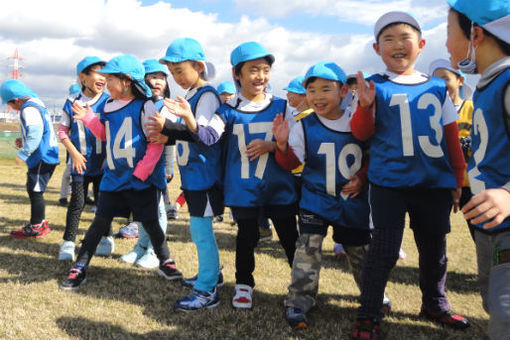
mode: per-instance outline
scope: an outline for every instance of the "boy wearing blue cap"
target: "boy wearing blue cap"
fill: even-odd
[[[198,139],[193,137],[191,131],[196,131],[197,127],[218,124],[219,119],[215,118],[214,113],[221,104],[217,91],[206,81],[214,77],[214,67],[205,60],[205,54],[199,42],[190,38],[179,38],[172,42],[160,62],[166,64],[176,83],[187,91],[185,98],[177,97],[177,101],[166,99],[164,105],[170,112],[180,117],[179,121],[168,119],[161,121],[154,120],[150,126],[153,130],[151,136],[162,133],[175,141],[177,149],[177,162],[179,167],[183,192],[190,212],[190,232],[197,249],[199,267],[197,275],[183,281],[183,285],[192,288],[190,294],[174,302],[174,308],[181,311],[189,311],[216,307],[219,303],[219,295],[216,287],[223,283],[219,261],[219,254],[212,224],[213,216],[222,215],[224,209],[221,182],[222,167],[221,162],[221,148],[219,144],[209,146],[199,143]],[[182,109],[186,115],[181,114]]]
[[[235,85],[230,81],[224,81],[219,84],[217,88],[217,92],[219,95],[222,103],[224,103],[230,101],[234,97],[236,92]]]
[[[475,225],[475,242],[478,261],[478,273],[483,306],[490,316],[488,333],[491,339],[510,339],[510,172],[510,3],[506,0],[468,1],[463,0],[447,0],[451,7],[448,16],[448,29],[447,47],[451,57],[452,65],[467,73],[480,73],[481,77],[477,85],[473,98],[474,107],[473,112],[472,145],[473,155],[468,162],[468,174],[473,197],[462,209],[466,219]]]
[[[58,145],[49,114],[44,104],[32,90],[18,80],[8,80],[1,85],[0,92],[2,102],[20,113],[20,124],[22,135],[22,146],[17,155],[16,164],[26,164],[28,168],[26,187],[31,205],[30,223],[19,229],[11,231],[11,237],[18,238],[38,238],[42,237],[50,232],[49,224],[45,219],[45,203],[43,194],[56,166],[59,162],[58,153]]]
[[[96,112],[102,109],[106,101],[110,96],[104,93],[105,77],[97,71],[103,68],[106,62],[95,56],[87,56],[78,63],[76,72],[81,90],[69,96],[64,105],[58,133],[60,141],[65,147],[71,159],[72,190],[70,203],[67,210],[66,219],[66,225],[59,253],[59,260],[74,260],[76,235],[78,231],[81,214],[85,205],[85,200],[89,183],[93,183],[94,196],[97,202],[99,186],[103,172],[103,164],[105,156],[105,147],[103,142],[94,136],[90,130],[84,126],[83,122],[73,119],[74,114],[72,110],[73,103],[77,103],[83,107],[87,104]],[[101,240],[97,255],[109,256],[113,250],[113,239],[106,234]]]
[[[351,128],[355,137],[361,140],[369,140],[370,163],[368,169],[370,207],[374,226],[372,238],[363,269],[360,305],[355,328],[352,334],[353,339],[375,339],[379,338],[382,298],[389,274],[397,261],[404,231],[406,211],[408,213],[419,255],[420,287],[422,294],[421,316],[444,325],[457,329],[470,327],[467,319],[450,311],[445,291],[447,271],[446,246],[446,235],[450,230],[450,213],[453,201],[455,212],[458,207],[465,165],[458,138],[457,113],[448,95],[444,81],[415,71],[414,64],[425,45],[418,22],[408,13],[395,11],[384,14],[376,22],[374,32],[375,40],[374,49],[386,65],[387,71],[369,76],[369,86],[358,71],[359,105],[351,120]]]
[[[298,76],[290,81],[290,83],[283,89],[287,91],[287,99],[290,106],[296,110],[294,115],[297,122],[298,121],[312,112],[309,108],[306,99],[306,91],[302,84],[304,80],[304,76]]]
[[[147,132],[142,124],[148,121],[148,117],[158,111],[150,99],[152,94],[144,80],[145,71],[142,65],[134,56],[122,55],[112,59],[98,72],[104,74],[111,97],[100,111],[100,117],[95,116],[87,103],[85,109],[78,102],[73,104],[74,119],[82,120],[95,136],[106,142],[106,158],[104,174],[100,184],[100,193],[95,217],[85,236],[76,261],[60,288],[66,290],[77,290],[86,280],[86,271],[102,236],[107,232],[113,218],[117,216],[128,217],[132,211],[134,219],[141,221],[150,237],[160,263],[157,273],[168,280],[182,279],[182,275],[177,269],[174,262],[170,257],[165,235],[162,231],[158,221],[158,206],[160,199],[160,192],[165,188],[164,165],[159,162],[164,146],[150,143],[146,138]]]
[[[365,153],[366,145],[353,137],[349,127],[350,114],[340,107],[348,107],[341,104],[349,90],[347,86],[345,73],[339,66],[331,62],[320,62],[310,68],[303,79],[303,84],[306,89],[306,99],[314,112],[299,121],[291,130],[280,114],[274,119],[273,130],[277,145],[276,158],[279,164],[287,170],[291,170],[304,163],[302,182],[302,192],[299,204],[299,234],[291,275],[292,280],[285,303],[287,320],[293,329],[302,329],[308,326],[306,314],[315,304],[318,289],[322,252],[322,244],[329,225],[333,226],[335,241],[343,243],[347,252],[350,266],[358,287],[361,282],[361,269],[366,247],[370,240],[368,193],[366,185],[366,175],[367,159]]]

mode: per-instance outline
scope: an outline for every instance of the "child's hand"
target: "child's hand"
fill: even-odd
[[[358,87],[357,92],[359,100],[359,104],[360,104],[362,108],[368,108],[374,103],[375,97],[375,83],[371,80],[368,87],[361,71],[358,71],[357,75],[356,75]]]
[[[273,125],[272,130],[274,137],[275,137],[277,146],[280,151],[285,152],[287,149],[287,145],[290,131],[288,126],[288,122],[283,118],[283,114],[277,114],[273,121]]]
[[[77,152],[72,154],[71,153],[72,161],[72,166],[73,170],[77,171],[80,175],[87,169],[85,164],[87,161],[86,159],[81,153]]]
[[[19,137],[15,139],[15,145],[18,149],[23,147],[22,138]]]
[[[501,188],[496,189],[487,189],[473,196],[469,202],[462,209],[465,218],[474,224],[483,223],[491,219],[493,220],[484,225],[484,229],[489,229],[501,224],[506,217],[510,216],[510,192]]]
[[[167,98],[164,100],[164,104],[168,111],[176,116],[184,118],[184,119],[193,117],[193,114],[191,110],[191,107],[187,100],[179,96],[177,96],[177,100],[175,100]]]
[[[159,133],[151,135],[150,134],[149,139],[150,143],[157,144],[166,144],[169,138],[168,136],[163,135]]]
[[[462,188],[458,188],[456,189],[451,191],[452,198],[453,202],[453,209],[454,213],[458,212],[459,210],[460,199],[462,192]]]
[[[72,108],[73,113],[74,111],[74,119],[79,120],[83,120],[89,111],[92,113],[92,111],[88,103],[86,104],[86,108],[82,107],[78,102],[74,102]]]
[[[166,118],[162,116],[159,112],[155,112],[153,116],[148,116],[149,120],[145,125],[148,131],[148,136],[151,137],[155,136],[160,134],[160,133],[163,129],[165,122]]]
[[[356,175],[355,175],[351,177],[349,182],[343,186],[341,191],[343,195],[348,195],[350,199],[354,198],[359,195],[363,188],[363,183],[360,178]]]
[[[246,151],[245,153],[251,162],[252,161],[256,159],[262,155],[273,150],[273,143],[271,142],[267,142],[261,139],[253,139],[246,147]]]
[[[21,165],[25,163],[18,155],[15,160],[15,161],[17,165]]]

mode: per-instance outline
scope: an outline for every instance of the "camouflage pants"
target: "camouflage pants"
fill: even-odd
[[[303,310],[306,314],[315,304],[318,288],[322,255],[322,246],[324,235],[303,233],[298,238],[296,245],[296,250],[291,273],[291,283],[289,287],[289,293],[284,302],[286,307],[297,307]],[[343,246],[346,252],[350,270],[358,287],[360,287],[361,281],[361,275],[364,256],[367,250],[367,246]]]

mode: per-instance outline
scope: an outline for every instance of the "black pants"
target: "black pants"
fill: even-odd
[[[49,164],[42,161],[35,166],[29,169],[28,168],[27,177],[26,188],[31,204],[31,209],[30,224],[40,224],[45,218],[45,201],[43,196],[44,192],[57,164]]]
[[[298,235],[296,221],[296,208],[294,204],[287,206],[271,206],[247,208],[245,207],[231,207],[232,213],[238,224],[238,231],[236,241],[236,284],[245,284],[254,287],[255,285],[253,274],[255,267],[255,260],[254,251],[259,239],[259,223],[258,219],[261,214],[271,219],[279,238],[279,241],[285,251],[289,265],[292,266],[294,255],[296,242]]]

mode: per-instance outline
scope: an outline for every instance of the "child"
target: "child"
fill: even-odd
[[[225,81],[220,83],[217,87],[217,93],[219,94],[221,101],[222,104],[229,101],[235,97],[236,91],[235,86],[232,82],[228,81]]]
[[[450,230],[449,217],[453,199],[454,210],[457,212],[465,164],[458,139],[457,116],[455,109],[448,96],[444,82],[414,70],[414,63],[425,45],[418,22],[410,14],[403,12],[389,12],[380,17],[375,25],[374,34],[375,38],[374,49],[386,65],[387,71],[369,76],[370,84],[366,84],[360,71],[358,77],[359,105],[351,121],[351,128],[355,137],[361,140],[370,140],[370,161],[368,170],[370,206],[374,228],[362,275],[361,304],[352,338],[357,339],[378,339],[380,330],[380,310],[389,273],[397,261],[402,238],[406,211],[409,216],[419,254],[420,286],[422,293],[421,316],[456,329],[462,329],[470,326],[467,319],[451,312],[445,293],[445,285],[447,272],[446,245],[446,235]]]
[[[95,137],[89,129],[84,126],[83,122],[73,119],[72,107],[76,102],[84,108],[87,103],[97,113],[102,110],[106,101],[110,96],[104,93],[105,77],[97,71],[103,68],[106,62],[95,56],[87,56],[77,64],[77,74],[81,87],[81,91],[70,96],[65,103],[58,133],[60,140],[65,147],[71,159],[71,197],[66,216],[66,226],[63,237],[63,242],[60,247],[59,260],[74,260],[76,235],[78,231],[80,217],[84,207],[89,182],[93,184],[96,200],[103,171],[103,164],[105,156],[104,143]],[[108,235],[102,238],[96,254],[105,256],[109,256],[113,250],[113,239]]]
[[[464,76],[462,72],[452,67],[450,62],[444,59],[437,59],[431,63],[429,73],[431,75],[443,79],[447,87],[448,93],[456,109],[459,116],[457,123],[459,131],[459,137],[466,163],[471,155],[471,130],[472,124],[473,102],[470,100],[466,100],[461,97],[461,91],[464,85]],[[459,208],[462,208],[471,199],[472,195],[467,174],[465,173],[461,196],[459,202]],[[474,241],[474,225],[467,220],[470,233]]]
[[[134,56],[123,55],[112,58],[99,73],[105,74],[107,86],[111,96],[100,113],[100,119],[95,116],[87,103],[87,110],[77,103],[73,104],[74,118],[84,121],[85,125],[99,138],[106,141],[107,152],[104,173],[100,186],[100,194],[94,219],[85,236],[76,261],[71,269],[67,278],[60,287],[65,290],[77,290],[86,280],[86,271],[96,248],[102,236],[108,229],[114,216],[127,216],[132,212],[135,219],[142,222],[151,239],[155,251],[160,261],[160,265],[157,273],[169,280],[181,279],[182,275],[176,268],[174,261],[170,258],[165,236],[158,222],[158,206],[160,198],[160,192],[165,186],[163,163],[158,163],[163,149],[162,145],[150,144],[146,141],[143,123],[147,121],[147,117],[157,112],[151,98],[152,94],[144,81],[144,67]]]
[[[366,247],[370,240],[368,195],[365,187],[366,181],[366,161],[363,150],[367,147],[352,136],[349,125],[350,115],[341,108],[341,103],[349,90],[345,84],[346,78],[344,71],[337,65],[331,62],[320,62],[311,67],[303,78],[303,84],[306,89],[306,100],[315,112],[302,119],[294,126],[289,137],[288,125],[279,114],[273,122],[273,131],[277,144],[276,158],[279,164],[288,170],[294,169],[305,161],[302,178],[302,192],[299,205],[299,232],[291,276],[292,280],[285,303],[287,320],[293,329],[307,328],[306,314],[315,303],[318,289],[322,252],[322,243],[329,225],[333,226],[338,241],[344,243],[355,280],[359,287],[361,280],[361,268]]]
[[[313,110],[309,108],[309,106],[306,100],[306,91],[302,84],[304,80],[304,76],[298,76],[290,81],[290,83],[283,89],[287,91],[287,97],[289,106],[295,109],[295,117],[296,121],[298,121],[305,116],[311,113]]]
[[[197,248],[199,266],[197,275],[189,279],[183,281],[183,285],[194,288],[189,294],[174,303],[174,308],[181,311],[189,311],[216,307],[219,303],[217,285],[223,283],[219,262],[219,254],[211,220],[214,216],[223,214],[223,196],[221,188],[221,148],[219,144],[209,147],[197,142],[191,135],[188,130],[195,130],[197,125],[208,125],[216,110],[220,105],[220,100],[214,88],[206,82],[214,76],[212,64],[205,62],[205,54],[199,42],[190,38],[181,38],[173,41],[169,46],[164,57],[159,62],[166,64],[176,83],[187,91],[185,98],[179,97],[177,102],[169,99],[165,99],[165,105],[170,112],[182,117],[181,122],[172,121],[167,119],[162,133],[177,139],[177,161],[181,175],[182,188],[187,202],[190,214],[190,231],[192,239]],[[190,104],[186,107],[186,115],[179,115],[175,112],[177,107],[188,100]],[[157,135],[163,127],[158,120],[151,125]]]
[[[42,237],[50,232],[49,224],[45,219],[45,201],[43,195],[55,168],[59,162],[58,153],[58,145],[50,118],[47,110],[43,103],[34,92],[21,82],[17,80],[8,80],[1,85],[0,92],[3,104],[7,104],[12,109],[20,112],[20,124],[22,135],[22,146],[16,157],[16,164],[26,164],[28,168],[26,187],[31,205],[30,222],[24,227],[11,231],[11,236],[15,238],[38,238]]]
[[[475,225],[475,242],[478,261],[478,271],[483,307],[490,314],[488,333],[491,339],[510,339],[510,217],[510,155],[510,7],[507,0],[471,1],[448,1],[451,7],[448,16],[448,32],[447,45],[452,65],[467,73],[480,73],[481,77],[477,85],[473,98],[472,156],[469,160],[468,173],[473,197],[463,208],[466,219]]]
[[[167,80],[168,72],[165,66],[161,64],[155,59],[150,59],[143,62],[145,73],[145,83],[151,88],[152,94],[152,99],[158,111],[161,111],[163,107],[163,100],[170,97],[170,92]],[[158,267],[159,261],[155,253],[148,234],[140,222],[133,221],[128,226],[137,226],[139,237],[134,249],[130,252],[122,256],[121,260],[127,263],[135,264],[140,267],[149,269]],[[165,177],[168,183],[173,176],[173,168],[174,146],[166,146],[160,161],[165,164]],[[166,235],[167,221],[164,201],[163,197],[159,204],[159,222],[162,232]],[[166,185],[165,186],[163,196],[168,195]]]
[[[253,288],[255,284],[253,276],[255,265],[254,251],[259,239],[258,216],[262,213],[272,220],[288,259],[289,264],[292,264],[297,236],[295,215],[296,209],[296,195],[294,189],[292,175],[277,165],[273,153],[275,149],[271,130],[273,118],[279,113],[285,113],[285,118],[293,122],[292,113],[287,107],[286,101],[265,92],[270,76],[270,70],[275,58],[256,42],[247,42],[236,47],[231,54],[231,62],[236,86],[239,90],[233,99],[219,108],[216,115],[211,119],[208,126],[198,124],[190,117],[187,103],[180,101],[179,110],[170,112],[186,117],[189,121],[190,130],[195,131],[196,137],[204,144],[214,145],[224,134],[225,142],[225,167],[224,172],[225,204],[230,206],[238,226],[236,245],[236,278],[235,295],[232,300],[233,308],[251,309]]]

